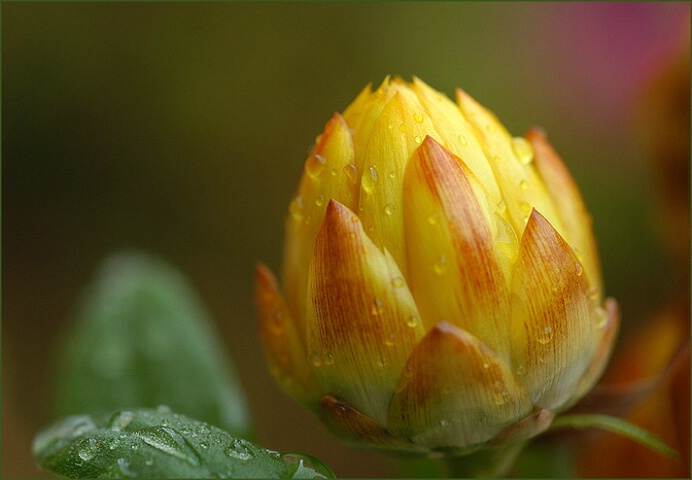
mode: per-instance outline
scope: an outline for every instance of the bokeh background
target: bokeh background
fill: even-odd
[[[34,433],[50,421],[50,386],[56,343],[68,324],[78,295],[107,254],[132,246],[158,255],[177,267],[189,278],[211,313],[247,393],[263,446],[315,455],[342,477],[401,475],[383,455],[345,448],[315,419],[284,396],[268,374],[256,334],[257,322],[253,304],[254,264],[261,260],[276,270],[280,265],[284,218],[309,148],[334,111],[342,111],[367,83],[379,84],[386,75],[417,76],[452,97],[458,85],[495,112],[513,134],[518,135],[534,124],[543,127],[573,173],[591,211],[600,248],[607,294],[619,299],[624,317],[621,341],[685,283],[663,251],[656,229],[656,184],[642,144],[638,98],[649,75],[689,37],[689,3],[673,3],[16,3],[2,2],[2,478],[48,476],[36,468],[29,449]]]

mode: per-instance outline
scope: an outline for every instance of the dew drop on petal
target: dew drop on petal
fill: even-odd
[[[529,186],[527,181],[525,180],[521,180],[519,185],[521,190],[525,190],[524,191],[528,190]]]
[[[527,213],[531,211],[531,205],[525,202],[519,202],[519,207],[520,207],[522,211],[527,212]]]
[[[583,273],[583,269],[580,263],[577,262],[575,265],[575,273],[578,277],[582,275]]]
[[[228,457],[244,461],[250,460],[254,455],[249,445],[246,441],[239,439],[233,439],[231,444],[227,446],[224,450],[224,454]]]
[[[411,314],[407,319],[406,323],[409,327],[413,328],[417,326],[419,324],[420,320],[418,316],[414,314]]]
[[[550,326],[546,326],[537,338],[536,341],[541,344],[544,345],[548,344],[552,339],[553,331],[551,327]]]
[[[394,288],[400,288],[404,286],[405,282],[404,278],[400,276],[397,276],[391,279],[391,283]]]
[[[98,454],[99,450],[99,446],[97,440],[93,438],[89,438],[82,441],[78,448],[78,454],[79,458],[85,461],[88,461],[94,458]]]
[[[372,193],[378,180],[378,175],[377,171],[374,166],[370,166],[363,174],[362,183],[363,190],[368,194]]]
[[[386,214],[391,216],[393,214],[394,210],[394,205],[390,203],[387,203],[384,208],[384,210]]]
[[[328,366],[334,364],[334,355],[330,352],[326,352],[324,356],[323,363]]]
[[[443,419],[441,420],[440,421],[440,426],[444,428],[446,428],[450,426],[450,424],[449,420]]]
[[[413,114],[414,120],[418,123],[422,123],[424,119],[424,115],[421,113],[415,113]]]
[[[320,207],[321,206],[324,204],[324,197],[323,195],[319,195],[315,198],[315,202],[316,206]]]
[[[387,359],[384,355],[380,355],[376,360],[376,362],[379,367],[383,367],[387,365],[388,364],[388,360]]]
[[[519,365],[516,370],[516,374],[519,376],[521,376],[525,374],[525,368],[523,365]]]
[[[532,162],[534,157],[534,153],[533,148],[530,142],[523,137],[514,137],[512,140],[512,148],[516,156],[520,163],[527,165]]]
[[[419,144],[422,143],[423,138],[419,135],[415,135],[414,138],[415,143]]]
[[[447,259],[445,255],[440,255],[435,261],[433,265],[433,269],[437,275],[443,275],[446,271],[448,266]]]
[[[507,390],[503,390],[495,393],[495,404],[499,406],[507,404],[509,399],[509,393]]]
[[[315,154],[308,157],[305,163],[305,170],[308,176],[312,178],[316,178],[321,175],[324,170],[326,162],[325,158],[321,155]]]
[[[320,367],[322,364],[322,359],[320,355],[316,351],[312,351],[309,356],[309,360],[311,364],[315,367]]]
[[[358,175],[357,168],[354,164],[348,164],[343,167],[343,171],[345,175],[350,183],[355,183],[357,180]]]
[[[386,337],[384,341],[385,345],[389,347],[393,347],[395,344],[395,334],[394,332],[390,332]]]
[[[380,298],[376,297],[374,297],[370,312],[372,316],[379,316],[383,314],[385,310],[384,304],[382,300]]]
[[[462,146],[466,146],[468,143],[468,142],[467,138],[463,135],[460,134],[458,137],[458,139],[460,143]]]
[[[297,196],[290,202],[289,207],[289,212],[292,218],[297,221],[302,221],[303,217],[303,201],[301,196]]]
[[[427,220],[430,225],[435,225],[438,223],[439,219],[439,212],[436,212],[428,216]]]

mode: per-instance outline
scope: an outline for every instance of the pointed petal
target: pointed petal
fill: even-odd
[[[304,338],[290,314],[278,287],[275,277],[266,266],[259,264],[256,268],[256,303],[258,308],[260,321],[259,330],[262,341],[271,372],[277,381],[292,397],[314,409],[316,407],[314,399],[319,396],[320,390],[306,361]]]
[[[561,220],[554,208],[542,180],[536,171],[536,167],[532,163],[532,153],[524,138],[513,139],[504,127],[492,113],[479,104],[463,90],[457,89],[457,102],[465,118],[469,121],[495,175],[504,200],[503,207],[508,211],[504,214],[518,233],[522,233],[533,207],[539,210],[559,232],[563,231]],[[520,142],[521,148],[517,148],[516,142]]]
[[[570,402],[571,405],[582,398],[596,383],[604,372],[610,358],[619,328],[620,318],[619,308],[617,303],[614,299],[610,298],[605,301],[605,308],[597,307],[594,312],[597,316],[596,327],[601,330],[596,333],[601,337],[596,340],[596,349],[590,366],[582,378],[573,397]]]
[[[551,410],[559,409],[573,394],[593,357],[597,340],[588,287],[582,268],[571,249],[553,227],[538,211],[534,210],[524,231],[513,278],[512,312],[511,316],[513,367],[519,376],[518,380],[524,385],[534,405]]]
[[[483,150],[474,135],[472,127],[462,114],[459,108],[446,96],[430,87],[420,79],[414,77],[412,87],[420,99],[422,104],[425,108],[425,112],[432,120],[437,133],[434,137],[446,148],[460,158],[464,159],[464,163],[486,189],[491,200],[496,205],[501,202],[502,196],[493,171]]]
[[[465,447],[489,441],[498,433],[527,415],[532,409],[525,393],[515,381],[507,365],[474,336],[443,321],[435,326],[413,351],[391,404],[389,415],[389,430],[398,435],[410,438],[412,442],[433,447]]]
[[[326,206],[331,198],[335,198],[352,209],[357,203],[358,187],[353,142],[349,128],[340,114],[336,113],[328,122],[315,147],[305,163],[305,173],[302,177],[298,192],[290,204],[286,227],[287,232],[284,250],[284,269],[287,300],[293,316],[301,327],[304,327],[305,304],[308,270],[316,235],[323,218]]]
[[[488,203],[484,190],[462,162],[432,138],[428,137],[411,157],[404,180],[404,214],[408,264],[411,271],[411,286],[422,317],[430,324],[446,321],[464,328],[492,348],[502,357],[509,359],[508,317],[509,313],[509,278],[518,243],[512,229]],[[503,251],[498,242],[505,242]]]
[[[315,374],[326,390],[343,399],[365,414],[384,425],[388,404],[409,353],[425,333],[414,301],[398,267],[387,251],[381,252],[366,235],[357,216],[347,208],[335,201],[331,201],[317,238],[308,281],[308,306],[307,310],[308,356],[314,367]]]
[[[584,266],[591,287],[598,291],[602,299],[600,266],[591,226],[592,220],[586,208],[578,188],[562,160],[542,132],[537,129],[530,129],[525,138],[530,142],[535,153],[535,165],[546,186],[549,195],[562,220],[564,229],[561,233],[570,246],[574,249],[580,261]]]
[[[361,445],[365,443],[373,446],[382,447],[405,451],[425,451],[426,449],[419,447],[391,434],[388,430],[344,401],[332,395],[327,395],[322,398],[321,405],[320,418],[339,438],[350,444]]]

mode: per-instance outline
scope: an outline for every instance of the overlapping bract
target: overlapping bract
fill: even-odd
[[[369,85],[342,114],[332,116],[305,163],[305,173],[289,207],[284,263],[285,297],[271,272],[261,264],[257,271],[257,297],[262,337],[272,373],[288,393],[312,410],[346,441],[393,449],[425,452],[450,449],[464,453],[485,444],[528,438],[548,428],[554,414],[570,406],[594,385],[607,361],[619,322],[615,301],[603,301],[600,271],[589,217],[578,190],[563,163],[540,130],[530,130],[525,137],[512,138],[494,116],[459,89],[456,104],[418,79],[410,83],[388,78],[374,92]]]

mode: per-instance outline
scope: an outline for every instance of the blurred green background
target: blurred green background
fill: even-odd
[[[46,476],[35,467],[30,452],[31,438],[51,419],[49,395],[55,345],[69,320],[77,298],[106,254],[131,246],[159,255],[180,269],[191,281],[211,312],[247,392],[263,446],[318,456],[341,477],[400,475],[381,455],[345,448],[317,421],[282,394],[268,374],[256,334],[257,322],[253,304],[254,266],[258,260],[279,269],[285,214],[310,146],[334,111],[342,111],[367,83],[379,84],[386,74],[415,75],[452,98],[457,85],[494,111],[515,136],[534,124],[542,126],[576,178],[591,211],[600,248],[607,294],[618,298],[623,312],[623,336],[665,302],[681,280],[672,273],[653,226],[655,188],[637,127],[638,96],[647,77],[676,40],[689,15],[689,3],[2,3],[2,199],[3,205],[2,308],[2,478]]]

